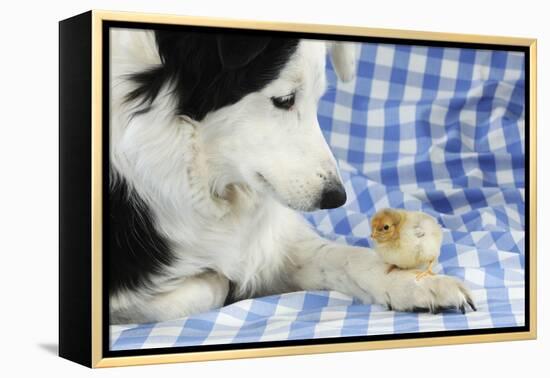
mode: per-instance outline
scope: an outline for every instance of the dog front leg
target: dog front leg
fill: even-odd
[[[470,293],[462,283],[453,277],[442,275],[437,275],[416,279],[416,270],[394,270],[388,273],[388,265],[383,262],[373,250],[367,248],[353,247],[335,243],[319,238],[314,238],[295,244],[290,258],[294,263],[294,268],[290,274],[295,287],[305,290],[335,290],[355,297],[366,303],[376,303],[385,305],[390,309],[401,311],[426,311],[437,312],[443,309],[458,309],[464,312],[467,304],[475,309]]]

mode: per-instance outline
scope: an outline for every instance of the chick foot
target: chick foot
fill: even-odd
[[[428,270],[421,272],[416,275],[416,279],[417,281],[424,277],[429,276],[434,276],[437,274],[430,270],[429,268]]]
[[[417,281],[424,277],[429,276],[433,276],[437,275],[432,271],[432,269],[434,261],[435,260],[430,261],[428,266],[426,270],[417,274],[416,277],[416,279]]]
[[[388,274],[392,272],[393,270],[398,269],[399,269],[396,265],[390,264],[387,269],[386,272],[386,274]]]

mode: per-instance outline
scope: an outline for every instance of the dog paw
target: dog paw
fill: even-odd
[[[402,290],[399,292],[387,292],[387,304],[388,308],[398,311],[419,312],[428,312],[436,314],[446,310],[454,310],[459,311],[465,314],[468,307],[477,312],[477,310],[470,292],[461,281],[453,277],[442,275],[426,276],[419,280],[407,280],[409,285],[408,290]]]

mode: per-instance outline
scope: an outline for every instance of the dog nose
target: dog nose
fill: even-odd
[[[331,209],[339,207],[345,204],[347,198],[345,190],[342,184],[338,182],[339,183],[332,183],[324,188],[321,197],[320,205],[320,209]]]

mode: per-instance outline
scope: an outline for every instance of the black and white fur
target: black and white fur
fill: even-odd
[[[318,236],[298,212],[342,206],[346,198],[336,163],[323,137],[317,121],[317,102],[325,90],[325,56],[329,52],[339,77],[348,80],[354,78],[356,47],[350,43],[270,38],[250,35],[111,29],[110,187],[109,276],[111,323],[134,323],[168,320],[220,307],[228,300],[298,290],[329,289],[352,295],[368,303],[380,303],[396,310],[461,308],[472,302],[467,289],[456,279],[441,275],[416,280],[413,271],[396,270],[386,275],[387,267],[372,250],[333,243]]]

